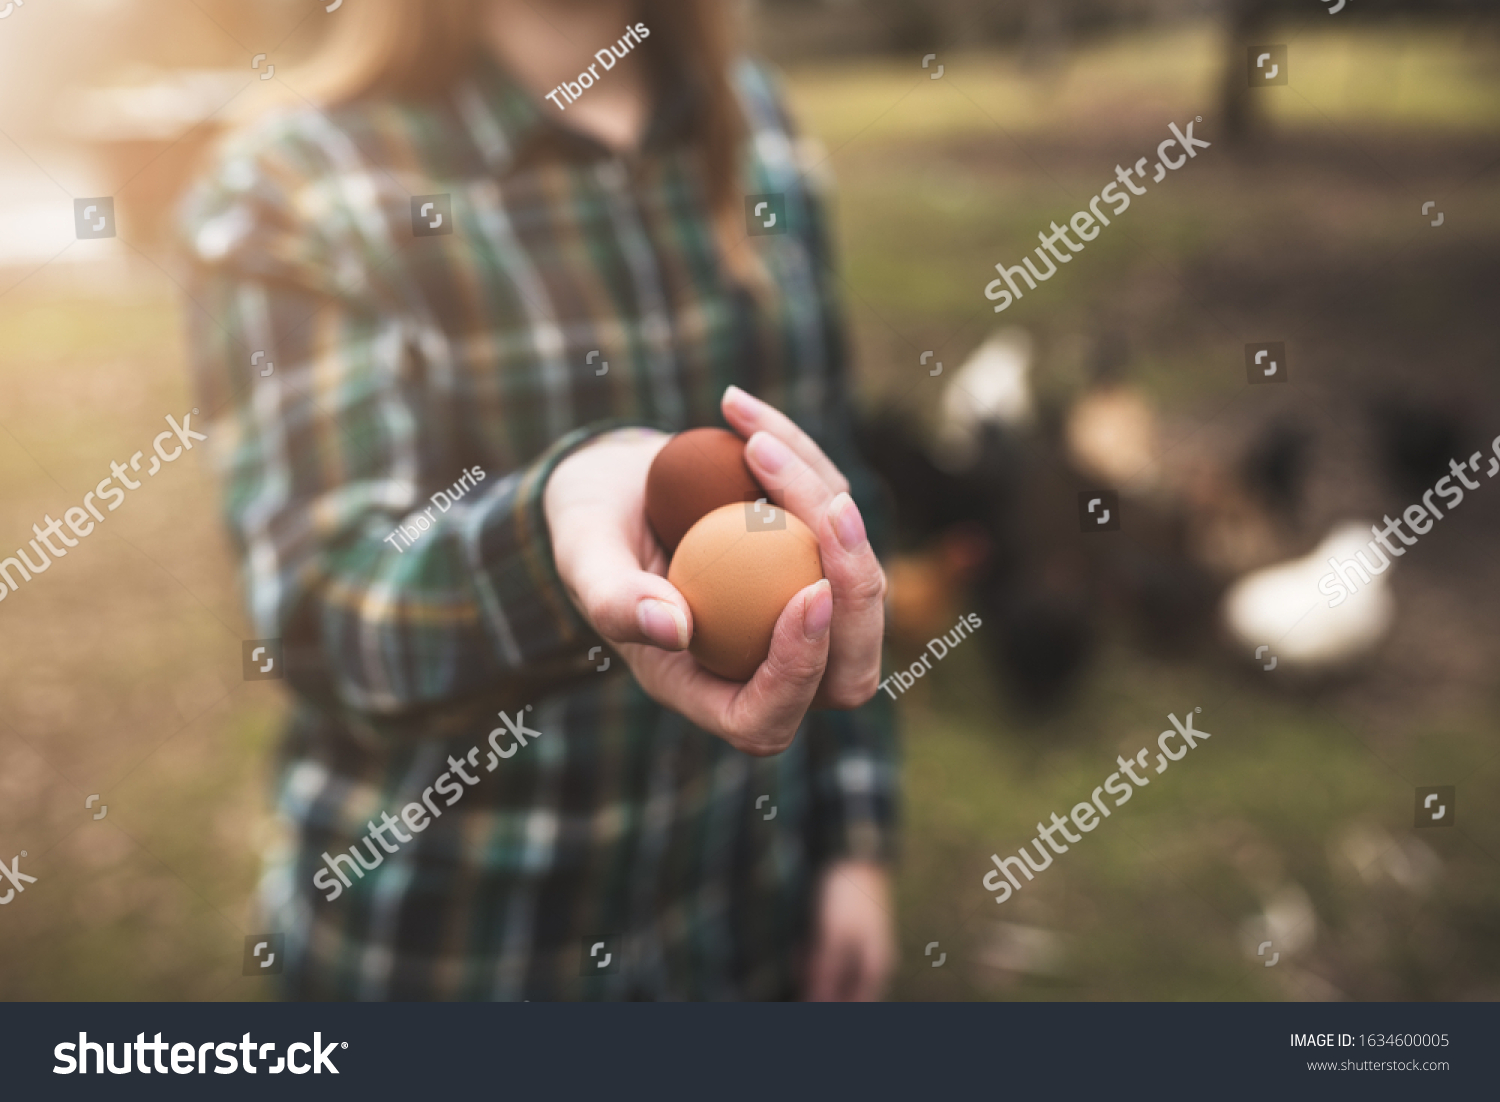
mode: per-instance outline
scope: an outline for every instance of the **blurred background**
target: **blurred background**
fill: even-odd
[[[1337,610],[1322,608],[1314,587],[1340,524],[1394,516],[1500,432],[1500,24],[1492,5],[1460,2],[1083,0],[763,0],[746,10],[754,47],[782,66],[796,110],[840,196],[837,217],[865,446],[898,516],[888,668],[905,668],[967,613],[984,624],[901,697],[907,804],[896,900],[903,959],[892,996],[910,999],[1494,999],[1500,996],[1500,631],[1500,486],[1482,485],[1371,586]],[[0,857],[39,879],[0,913],[0,999],[258,999],[264,982],[239,975],[260,851],[275,841],[265,791],[284,701],[278,683],[241,680],[243,617],[205,450],[199,447],[0,611]],[[172,203],[221,126],[277,94],[259,73],[305,59],[336,13],[304,0],[14,0],[0,14],[0,545],[14,548],[192,405],[182,347],[183,288],[167,235]],[[993,853],[1011,854],[1180,715],[1213,736],[1002,906],[980,885]],[[1188,121],[1211,147],[1142,196],[1056,277],[996,316],[982,289],[1108,182]],[[73,198],[113,196],[118,236],[77,240]],[[1286,384],[1250,386],[1245,345],[1283,342]],[[1289,83],[1250,88],[1248,46],[1285,45]],[[1417,788],[1455,785],[1452,825],[1417,828]],[[1078,493],[1117,493],[1119,531],[1084,531]]]

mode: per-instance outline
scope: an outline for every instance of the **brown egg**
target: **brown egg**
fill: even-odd
[[[823,577],[816,536],[800,520],[777,507],[740,503],[719,507],[693,525],[682,540],[669,567],[668,580],[684,595],[693,614],[694,632],[690,650],[703,667],[732,681],[747,681],[767,657],[776,621],[793,595]]]
[[[699,428],[676,434],[657,455],[648,473],[645,497],[646,517],[663,548],[672,556],[685,533],[702,517],[722,505],[754,500],[765,495],[747,468],[744,457],[745,442],[732,432],[716,428]]]

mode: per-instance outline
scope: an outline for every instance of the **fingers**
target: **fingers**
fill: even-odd
[[[812,1000],[874,1001],[882,995],[895,958],[889,910],[888,880],[884,871],[866,862],[850,860],[835,863],[824,871],[819,897],[815,946],[809,957],[806,994]]]
[[[821,932],[808,961],[806,997],[809,1001],[847,1001],[860,1002],[877,1001],[883,994],[891,962],[878,930],[850,924]]]
[[[841,1001],[842,978],[848,969],[847,948],[841,939],[820,935],[809,957],[805,1000],[816,1002]]]
[[[733,736],[729,740],[740,749],[757,756],[779,753],[789,746],[804,715],[816,695],[827,666],[834,605],[830,583],[825,578],[795,595],[777,621],[768,657],[733,700],[725,718],[725,727]]]
[[[842,474],[809,436],[789,418],[774,408],[734,386],[726,389],[720,406],[728,422],[746,439],[763,430],[777,437],[789,447],[807,468],[827,485],[832,493],[849,490],[849,484]],[[781,490],[783,482],[762,480],[767,489]]]
[[[872,697],[878,688],[884,630],[886,578],[870,544],[860,512],[848,493],[840,493],[829,503],[817,532],[826,577],[830,580],[835,597],[836,616],[831,644],[829,672],[821,688],[820,701],[824,706],[847,709],[860,706]]]
[[[891,965],[890,956],[884,944],[873,939],[861,944],[860,960],[849,997],[851,1001],[863,1002],[878,1001],[884,993]]]
[[[834,491],[823,478],[802,476],[812,469],[777,436],[761,429],[752,436],[745,452],[753,472],[766,486],[780,484],[780,504],[808,524],[818,538],[823,571],[832,586],[835,614],[828,672],[819,695],[819,705],[840,708],[855,708],[870,698],[878,687],[884,620],[885,576],[870,544],[860,512],[846,490]]]

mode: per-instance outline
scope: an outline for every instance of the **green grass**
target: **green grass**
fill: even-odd
[[[899,895],[904,966],[897,993],[915,998],[1268,999],[1298,997],[1302,969],[1311,969],[1351,997],[1451,997],[1495,988],[1497,953],[1461,930],[1473,922],[1492,929],[1500,899],[1492,864],[1469,837],[1411,830],[1411,777],[1464,775],[1467,804],[1494,798],[1493,723],[1483,712],[1446,716],[1430,746],[1404,739],[1372,749],[1347,712],[1311,707],[1223,673],[1152,664],[1118,645],[1111,647],[1091,686],[1061,714],[1037,726],[1010,714],[983,685],[986,673],[975,651],[950,657],[923,688],[903,699],[908,819]],[[1054,812],[1064,817],[1116,768],[1116,756],[1155,746],[1156,733],[1201,705],[1195,724],[1213,735],[1151,782],[1001,906],[982,885],[991,853],[1014,854]],[[1407,893],[1388,881],[1366,886],[1340,851],[1341,838],[1359,826],[1430,846],[1446,869],[1429,895]],[[1274,889],[1291,884],[1306,890],[1317,916],[1314,942],[1277,973],[1263,968],[1246,947],[1241,929]],[[1059,975],[1006,974],[979,959],[997,921],[1044,928],[1068,939]],[[1408,928],[1418,917],[1463,945],[1451,971],[1418,962],[1404,978],[1391,963],[1412,954]],[[944,972],[933,971],[922,947],[937,939],[950,955]],[[1468,833],[1493,843],[1493,816],[1480,826],[1477,808]]]
[[[924,142],[973,136],[1036,135],[1104,128],[1123,109],[1144,114],[1163,106],[1212,106],[1227,53],[1220,33],[1207,27],[1175,31],[1130,34],[1080,48],[1055,65],[1029,71],[1012,55],[978,52],[944,53],[944,77],[934,81],[910,59],[807,63],[791,72],[794,102],[805,125],[833,149],[852,143]],[[1290,84],[1264,90],[1272,121],[1318,128],[1349,125],[1483,135],[1500,129],[1500,102],[1495,95],[1497,43],[1492,38],[1444,25],[1419,24],[1411,27],[1291,28],[1269,34],[1266,41],[1289,42]]]

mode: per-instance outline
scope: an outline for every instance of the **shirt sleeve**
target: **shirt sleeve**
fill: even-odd
[[[556,463],[611,424],[585,426],[558,439],[541,454],[501,465],[464,440],[460,402],[429,377],[443,369],[443,349],[432,321],[375,285],[368,262],[338,239],[336,214],[321,222],[305,181],[314,177],[294,146],[230,156],[187,207],[190,359],[223,480],[226,518],[239,559],[254,632],[283,641],[287,678],[301,694],[316,702],[379,719],[451,703],[490,688],[498,677],[554,677],[581,663],[593,634],[573,607],[555,570],[541,492]]]
[[[890,864],[897,855],[899,779],[894,710],[881,693],[860,709],[846,712],[826,711],[812,714],[806,730],[811,792],[808,842],[811,862],[817,868],[846,858]]]

